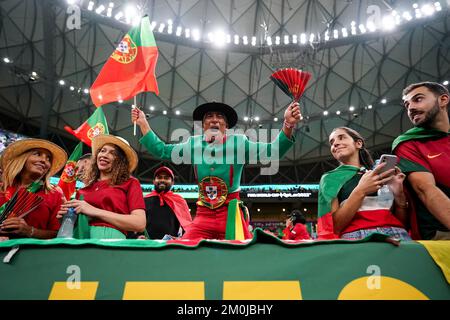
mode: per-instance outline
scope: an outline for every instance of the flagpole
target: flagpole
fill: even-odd
[[[133,109],[137,108],[137,99],[135,94],[134,99],[134,104],[132,105],[132,109]],[[136,121],[134,121],[134,136],[136,136]]]

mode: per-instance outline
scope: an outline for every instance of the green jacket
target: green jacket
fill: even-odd
[[[269,164],[269,161],[277,161],[282,158],[295,142],[294,136],[290,140],[282,130],[275,140],[270,143],[258,142],[252,142],[244,135],[229,135],[224,143],[209,143],[205,141],[202,135],[197,135],[189,137],[187,141],[175,144],[165,144],[152,130],[139,140],[153,156],[162,160],[168,160],[175,164],[192,164],[196,173],[197,181],[201,181],[204,177],[213,176],[221,178],[227,184],[228,192],[231,193],[239,190],[241,177],[244,164],[254,164],[258,163]]]

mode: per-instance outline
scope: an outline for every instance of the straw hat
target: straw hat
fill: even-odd
[[[6,164],[13,160],[24,153],[32,149],[40,148],[48,150],[52,155],[51,167],[49,168],[50,176],[52,176],[58,172],[63,168],[67,161],[68,157],[66,152],[62,148],[55,144],[47,140],[30,138],[18,140],[9,145],[3,152],[1,158],[2,168],[5,168]]]
[[[111,144],[115,145],[121,149],[125,154],[128,160],[129,164],[129,169],[130,173],[136,169],[138,162],[138,158],[136,153],[127,141],[121,137],[107,134],[99,134],[92,139],[92,153],[95,154],[99,148],[101,148],[106,144]]]

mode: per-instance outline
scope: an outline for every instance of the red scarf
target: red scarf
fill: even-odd
[[[165,202],[169,206],[176,216],[180,224],[186,233],[188,227],[192,222],[192,218],[189,211],[189,208],[185,200],[180,195],[176,194],[171,191],[158,193],[154,190],[145,197],[152,197],[157,196],[160,200],[160,206],[163,206]]]

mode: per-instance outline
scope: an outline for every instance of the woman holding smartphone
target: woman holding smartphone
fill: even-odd
[[[339,163],[339,167],[323,175],[321,179],[319,193],[319,208],[318,235],[319,239],[341,238],[346,239],[361,239],[373,233],[382,233],[401,240],[411,240],[403,224],[406,220],[406,210],[407,206],[406,197],[403,191],[403,181],[405,176],[397,167],[385,170],[386,163],[381,163],[372,170],[374,162],[369,152],[365,147],[365,141],[359,133],[352,129],[345,127],[340,127],[333,130],[329,137],[330,149],[333,156]],[[386,183],[391,193],[386,196],[378,192]]]

